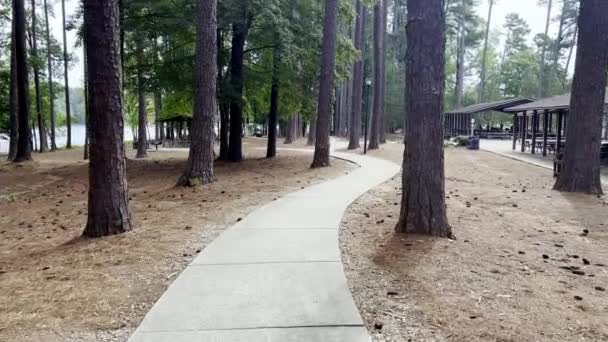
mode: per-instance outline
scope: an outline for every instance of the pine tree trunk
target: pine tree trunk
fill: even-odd
[[[578,34],[578,26],[577,26],[573,35],[573,39],[572,40],[571,45],[569,48],[569,52],[566,64],[564,70],[565,70],[564,75],[563,83],[564,87],[567,87],[568,83],[568,72],[572,58],[573,52],[576,45]]]
[[[567,122],[566,144],[563,161],[564,165],[555,185],[554,189],[567,192],[577,192],[595,194],[602,194],[600,168],[601,130],[607,81],[606,76],[608,72],[608,10],[608,2],[601,0],[582,0],[578,25],[580,34],[579,38],[570,106]]]
[[[307,140],[307,145],[310,146],[311,146],[315,145],[316,139],[316,116],[313,116],[313,117],[310,122],[309,126],[309,130]]]
[[[379,133],[381,124],[382,96],[382,80],[383,40],[383,30],[382,26],[383,18],[383,6],[384,0],[379,0],[374,7],[374,28],[373,32],[374,40],[374,87],[373,110],[370,128],[370,138],[368,146],[369,150],[379,149]]]
[[[379,132],[379,141],[382,145],[386,143],[386,124],[385,101],[386,95],[385,91],[386,87],[386,70],[385,66],[386,62],[386,45],[388,40],[387,36],[388,4],[389,0],[385,0],[383,8],[383,12],[382,35],[383,39],[382,50],[382,58],[381,60],[382,64],[381,79],[382,77],[381,88],[381,107],[380,112],[381,116]]]
[[[191,131],[192,141],[186,170],[179,180],[177,185],[186,186],[193,186],[210,183],[214,181],[213,159],[214,119],[216,108],[217,95],[216,91],[217,55],[217,0],[197,0],[197,33],[195,79],[194,113]]]
[[[13,161],[16,162],[31,160],[31,138],[29,104],[29,82],[27,60],[26,33],[26,28],[25,7],[24,0],[13,0],[14,41],[15,69],[16,69],[18,125],[17,150]]]
[[[280,61],[279,52],[279,48],[274,48],[273,53],[273,69],[271,89],[270,100],[270,107],[268,121],[268,133],[267,158],[272,158],[276,156],[277,125],[278,117],[279,84],[279,59]]]
[[[220,141],[218,160],[224,161],[228,160],[229,140],[229,131],[230,107],[226,91],[226,80],[222,71],[225,65],[224,55],[222,52],[224,48],[224,38],[222,29],[218,29],[217,36],[217,62],[218,68],[217,72],[218,76],[217,80],[218,101],[220,116],[219,141]]]
[[[243,16],[239,21],[234,22],[232,26],[233,29],[231,55],[230,78],[230,83],[231,87],[230,92],[230,128],[228,154],[228,160],[232,162],[238,162],[243,159],[242,152],[242,146],[243,124],[242,116],[243,94],[243,75],[244,53],[244,46],[248,33],[251,22],[251,16],[245,8]]]
[[[47,140],[45,120],[43,116],[41,107],[42,105],[42,97],[40,89],[40,80],[38,67],[36,63],[33,63],[35,90],[36,113],[38,122],[39,144],[39,153],[48,152],[48,144]],[[37,34],[36,1],[32,0],[31,11],[32,23],[31,42],[32,46],[31,59],[36,61],[38,59],[37,54]]]
[[[123,124],[119,46],[119,22],[118,3],[114,0],[84,0],[84,25],[88,78],[88,98],[90,109],[89,123],[90,143],[88,220],[83,235],[91,237],[97,237],[122,233],[131,230],[131,226],[126,169],[126,159],[123,138]]]
[[[323,37],[321,53],[320,80],[318,104],[318,110],[315,149],[313,160],[311,167],[313,168],[326,167],[330,166],[330,132],[332,104],[332,90],[334,87],[334,72],[336,52],[337,18],[338,0],[325,0],[325,6],[323,26]]]
[[[65,0],[62,0],[62,21],[63,43],[63,52],[64,74],[65,93],[66,119],[67,137],[66,144],[66,148],[69,149],[72,147],[71,120],[70,91],[68,77],[69,69],[69,65],[67,48],[66,25],[65,4]]]
[[[540,65],[539,84],[539,90],[538,94],[539,98],[544,98],[548,96],[548,85],[546,71],[546,45],[544,42],[542,46]],[[548,0],[547,9],[546,25],[544,35],[548,40],[549,28],[551,20],[552,0]]]
[[[147,157],[147,117],[146,106],[145,87],[143,73],[143,50],[142,46],[143,42],[138,40],[136,43],[137,47],[137,84],[138,106],[138,124],[137,151],[136,158],[143,158]]]
[[[465,41],[466,31],[465,24],[466,16],[465,18],[466,8],[466,0],[461,0],[461,10],[462,12],[459,19],[458,30],[457,56],[455,92],[455,100],[454,107],[458,109],[463,107],[464,86],[465,56],[466,52]]]
[[[349,133],[349,144],[348,149],[351,150],[360,148],[361,124],[362,101],[363,97],[364,59],[364,50],[365,46],[364,41],[364,36],[367,11],[361,0],[357,0],[357,13],[355,33],[355,48],[360,51],[360,59],[357,60],[354,65],[352,103],[350,124]]]
[[[15,30],[14,21],[13,21],[11,34],[10,57],[10,78],[9,101],[9,134],[10,138],[9,151],[7,160],[10,161],[14,160],[17,153],[19,132],[18,129],[18,96],[17,71],[15,47]]]
[[[291,144],[296,140],[297,130],[297,126],[296,122],[297,120],[295,115],[292,115],[288,120],[285,139],[283,144]]]
[[[395,231],[402,233],[423,234],[444,237],[452,237],[452,232],[447,220],[445,198],[444,161],[442,115],[444,88],[445,46],[444,37],[445,21],[443,9],[443,0],[409,0],[407,6],[407,43],[406,82],[406,105],[405,148],[403,163],[402,186],[402,198],[400,218]]]
[[[155,115],[154,113],[155,125],[155,140],[157,141],[161,139],[161,127],[160,119],[162,104],[162,98],[161,93],[159,89],[154,90],[154,109]]]
[[[481,103],[485,101],[485,90],[487,67],[487,55],[489,39],[489,34],[491,22],[494,0],[489,0],[489,8],[485,31],[484,44],[482,56],[482,60],[480,76],[480,87],[479,102]]]
[[[154,90],[153,96],[154,108],[154,115],[155,135],[154,140],[158,141],[161,137],[160,119],[162,107],[162,97],[161,88],[157,85]],[[158,51],[158,40],[156,37],[153,41],[153,45],[154,63],[160,63]],[[158,78],[158,74],[156,77]]]
[[[47,51],[47,66],[49,93],[49,104],[51,129],[50,133],[51,143],[51,151],[55,151],[57,149],[56,142],[56,118],[54,108],[54,100],[53,77],[52,70],[51,49],[50,30],[49,26],[48,11],[47,1],[44,0],[45,20],[46,29]]]
[[[83,159],[88,161],[89,157],[89,131],[90,127],[89,122],[90,113],[89,115],[88,86],[88,70],[86,48],[86,42],[83,42],[83,65],[84,91],[84,98],[85,110],[84,114],[85,128],[84,147],[83,152]]]

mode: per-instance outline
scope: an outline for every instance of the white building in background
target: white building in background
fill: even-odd
[[[3,155],[8,154],[9,149],[10,139],[8,135],[3,133],[0,133],[0,155]]]

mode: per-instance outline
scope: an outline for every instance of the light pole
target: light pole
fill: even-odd
[[[366,104],[366,114],[364,127],[364,154],[368,153],[367,152],[367,143],[368,129],[368,125],[370,113],[370,108],[371,110],[369,95],[370,97],[370,90],[372,83],[372,82],[371,78],[367,78],[365,81],[366,86],[365,90],[366,90],[365,98]]]

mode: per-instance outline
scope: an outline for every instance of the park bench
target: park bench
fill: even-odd
[[[151,140],[153,141],[149,141],[148,144],[151,145],[155,146],[155,150],[158,150],[158,146],[161,145],[163,145],[163,141],[161,140]]]

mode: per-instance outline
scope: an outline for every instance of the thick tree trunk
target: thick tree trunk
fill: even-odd
[[[479,102],[481,103],[485,101],[485,90],[487,67],[487,55],[489,39],[489,34],[491,22],[494,0],[489,0],[489,8],[484,36],[484,42],[482,56],[480,78],[480,83]]]
[[[274,48],[273,53],[273,69],[271,89],[270,100],[270,107],[268,121],[268,141],[266,158],[272,158],[276,156],[277,125],[278,117],[279,84],[279,48]]]
[[[48,146],[45,120],[43,116],[41,107],[42,105],[42,95],[40,89],[40,78],[37,63],[33,63],[35,96],[36,112],[38,122],[39,144],[39,153],[48,152]],[[33,60],[37,60],[37,34],[36,1],[32,0],[31,13],[32,28],[31,37],[32,50],[31,57]]]
[[[321,54],[320,82],[319,91],[315,149],[313,161],[311,167],[314,168],[330,166],[330,133],[332,98],[332,90],[334,87],[334,72],[336,52],[336,24],[337,20],[338,0],[325,0],[325,4],[323,34],[323,38]]]
[[[14,20],[13,22],[11,35],[10,68],[10,78],[9,101],[9,134],[10,138],[9,151],[7,160],[10,161],[14,160],[17,153],[19,132],[18,129],[18,116],[19,118],[18,109],[18,96],[17,71],[15,47],[15,31]]]
[[[579,38],[570,108],[567,121],[567,135],[562,170],[554,188],[560,191],[596,194],[602,194],[600,167],[601,131],[608,70],[608,9],[608,3],[604,0],[581,0],[579,23]]]
[[[395,231],[402,233],[424,234],[443,237],[452,237],[452,232],[447,220],[445,199],[444,160],[442,118],[444,87],[444,68],[445,64],[444,47],[444,35],[445,21],[443,9],[443,0],[409,0],[407,6],[407,43],[406,82],[406,104],[405,149],[403,162],[401,214]]]
[[[47,66],[49,93],[49,112],[51,127],[50,133],[51,143],[51,151],[55,151],[57,149],[56,142],[56,118],[54,108],[54,99],[53,76],[52,72],[51,47],[50,32],[48,14],[48,9],[47,2],[48,1],[44,0],[45,20],[46,29],[47,51]]]
[[[131,230],[131,226],[126,169],[126,159],[123,138],[123,124],[119,46],[119,16],[117,2],[113,0],[84,0],[84,25],[88,80],[88,97],[90,113],[89,119],[90,147],[88,216],[87,224],[83,234],[90,237],[97,237],[121,233]]]
[[[147,117],[146,106],[145,87],[143,73],[143,50],[142,46],[143,42],[139,41],[137,43],[137,84],[138,106],[138,126],[137,149],[136,158],[143,158],[147,157]]]
[[[542,47],[540,63],[539,74],[539,87],[538,98],[544,98],[548,96],[548,79],[546,73],[546,44],[543,43]],[[551,20],[552,0],[548,0],[547,7],[547,13],[545,29],[544,35],[548,40],[549,28]]]
[[[17,91],[18,126],[17,149],[15,156],[13,162],[19,162],[31,160],[31,138],[29,104],[29,84],[27,60],[26,35],[26,24],[24,0],[13,0],[14,40],[14,48],[16,75]]]
[[[214,122],[217,97],[216,87],[217,59],[217,20],[216,16],[217,6],[217,0],[197,0],[197,33],[195,79],[195,90],[194,99],[195,103],[193,120],[191,129],[192,141],[186,170],[179,180],[177,185],[192,186],[214,182],[213,158]]]
[[[231,87],[230,92],[230,129],[228,155],[228,160],[232,162],[238,162],[243,159],[242,152],[242,146],[243,124],[242,115],[243,97],[243,75],[244,53],[244,46],[248,33],[251,22],[251,14],[244,8],[241,19],[233,23],[232,27],[233,29],[231,54],[230,77],[230,83]]]
[[[351,150],[360,148],[361,125],[361,119],[363,92],[364,64],[364,50],[365,46],[364,41],[364,36],[367,11],[361,0],[357,0],[357,13],[355,33],[355,48],[360,51],[360,59],[357,60],[354,65],[352,103],[350,124],[349,133],[349,144],[348,149]]]
[[[382,26],[383,20],[383,10],[384,0],[379,0],[374,7],[374,28],[373,32],[374,40],[374,89],[373,110],[370,128],[370,138],[368,146],[368,150],[378,149],[380,140],[379,139],[381,124],[381,114],[383,98],[382,97],[382,83],[383,79],[382,74],[383,52],[383,30]]]
[[[65,0],[62,0],[62,21],[63,43],[63,52],[64,74],[65,93],[66,119],[67,137],[66,144],[66,148],[69,149],[72,147],[71,120],[71,112],[69,84],[68,77],[69,69],[69,65],[67,48],[66,25],[65,4]]]

